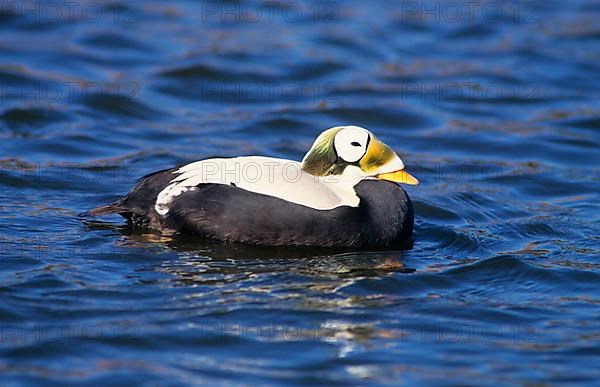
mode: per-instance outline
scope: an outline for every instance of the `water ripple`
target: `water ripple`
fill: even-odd
[[[341,384],[465,384],[552,384],[557,382],[591,384],[597,381],[598,296],[600,239],[598,229],[598,111],[597,5],[587,1],[473,4],[471,19],[464,7],[458,20],[448,20],[454,3],[399,4],[351,1],[334,3],[304,1],[272,4],[231,1],[193,2],[185,0],[171,3],[84,2],[54,21],[42,13],[57,4],[34,2],[0,6],[0,60],[0,254],[1,370],[5,384]],[[268,249],[132,229],[117,216],[91,220],[84,212],[122,196],[145,173],[207,157],[256,154],[300,160],[320,130],[339,124],[365,125],[397,151],[422,184],[406,188],[416,208],[415,234],[400,251],[350,251],[342,249]],[[97,20],[81,12],[83,7],[103,13]],[[303,13],[292,23],[289,18],[299,7]]]

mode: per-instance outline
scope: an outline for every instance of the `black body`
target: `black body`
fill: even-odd
[[[200,184],[195,189],[178,195],[170,205],[169,211],[163,218],[154,209],[157,195],[176,176],[172,173],[177,169],[170,169],[151,174],[141,179],[128,195],[112,204],[91,211],[92,216],[117,212],[134,225],[172,232],[191,233],[218,240],[272,246],[317,246],[330,247],[335,246],[361,248],[388,247],[405,243],[412,233],[414,220],[412,203],[403,188],[394,183],[380,180],[363,180],[354,187],[360,199],[359,207],[342,206],[329,210],[319,210],[286,201],[282,199],[252,192],[233,186],[222,184]]]

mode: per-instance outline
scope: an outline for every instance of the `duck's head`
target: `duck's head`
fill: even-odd
[[[404,164],[398,155],[388,146],[380,141],[369,130],[356,126],[341,126],[327,129],[319,135],[302,161],[302,169],[315,176],[352,176],[358,179],[374,178],[412,185],[420,184],[417,179],[404,171]]]

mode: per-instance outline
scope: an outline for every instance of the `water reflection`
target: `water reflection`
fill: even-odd
[[[55,4],[37,1],[0,7],[0,203],[0,318],[0,368],[5,383],[182,384],[417,384],[589,384],[598,380],[597,364],[599,256],[597,151],[599,144],[597,32],[598,6],[586,0],[517,3],[486,1],[473,7],[476,17],[468,18],[469,2],[380,3],[349,0],[333,4],[303,0],[279,5],[274,22],[266,19],[268,2],[184,1],[98,4],[103,16],[93,21],[80,12],[89,2],[74,5],[74,19],[65,6],[60,18],[50,21]],[[129,230],[118,216],[99,223],[77,215],[126,193],[140,175],[209,156],[265,155],[299,160],[322,129],[341,124],[357,124],[371,129],[396,150],[424,184],[409,191],[416,213],[414,244],[401,251],[356,251],[254,248]],[[221,21],[221,12],[255,5],[264,11],[262,20]],[[104,334],[52,336],[56,326],[101,328]],[[302,7],[303,17],[293,24],[281,16],[290,7]],[[114,326],[135,326],[138,330],[114,336]],[[336,22],[329,21],[326,6],[337,5]],[[458,6],[463,15],[456,21],[449,12]]]

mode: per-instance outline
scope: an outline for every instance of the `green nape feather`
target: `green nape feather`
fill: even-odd
[[[338,164],[338,158],[334,146],[334,139],[336,135],[344,127],[334,127],[323,132],[319,135],[304,158],[301,165],[301,169],[315,176],[324,176],[341,174],[346,165]]]

